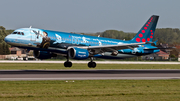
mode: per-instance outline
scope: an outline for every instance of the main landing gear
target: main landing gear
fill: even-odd
[[[88,63],[88,67],[91,68],[95,68],[96,66],[96,64],[97,63],[93,62],[93,57],[90,57],[91,61]],[[73,62],[69,61],[69,57],[67,55],[66,59],[67,57],[67,61],[64,62],[64,66],[67,67],[72,67],[72,63]]]
[[[72,63],[73,62],[69,61],[69,56],[67,54],[67,58],[66,56],[67,60],[68,61],[64,62],[64,66],[67,67],[72,67]]]
[[[93,57],[90,57],[91,61],[88,63],[88,67],[91,68],[95,68],[96,67],[96,63],[94,62],[93,61]]]
[[[68,61],[67,61],[65,63],[64,61],[64,66],[67,67],[72,67],[72,62]]]

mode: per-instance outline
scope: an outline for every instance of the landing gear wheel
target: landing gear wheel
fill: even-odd
[[[95,68],[96,67],[96,63],[94,62],[93,61],[93,57],[90,57],[91,61],[88,63],[88,67],[91,68]]]
[[[89,68],[95,68],[96,67],[96,63],[94,62],[89,62],[88,65]]]
[[[26,49],[26,57],[23,57],[24,62],[25,61],[28,61],[28,56],[29,50]]]
[[[66,57],[67,59],[66,63],[65,61],[64,63],[64,67],[72,67],[72,63],[73,62],[69,61],[69,57],[68,53]]]
[[[72,66],[72,62],[68,61],[66,61],[65,63],[64,61],[64,66],[67,67],[71,67]]]
[[[27,57],[23,57],[23,60],[26,61],[28,60]]]

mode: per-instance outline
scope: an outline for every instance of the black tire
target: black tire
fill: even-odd
[[[27,58],[25,57],[22,58],[24,59],[22,60],[27,61]]]
[[[96,63],[94,62],[89,62],[88,65],[89,68],[95,68],[96,67]]]
[[[72,62],[68,62],[68,67],[72,67]]]
[[[72,62],[66,62],[68,61],[64,62],[64,67],[72,67]]]
[[[95,68],[96,67],[96,63],[94,62],[92,62],[92,67]]]
[[[92,68],[92,63],[90,61],[88,64],[89,69],[90,68]]]

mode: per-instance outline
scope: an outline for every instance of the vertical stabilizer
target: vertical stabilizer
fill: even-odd
[[[152,42],[154,35],[154,34],[158,20],[159,16],[153,15],[149,18],[149,19],[139,31],[133,39],[129,41],[136,42]]]

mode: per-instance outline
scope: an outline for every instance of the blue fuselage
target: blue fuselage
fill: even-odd
[[[99,37],[84,35],[79,34],[69,33],[54,31],[40,29],[30,28],[21,28],[23,29],[18,29],[16,30],[11,34],[7,36],[6,35],[5,41],[11,45],[18,47],[27,49],[32,50],[46,51],[62,54],[67,54],[67,48],[73,46],[109,46],[114,45],[129,44],[133,42],[129,41],[126,41],[115,39]],[[118,54],[116,55],[112,55],[112,51],[107,51],[102,54],[98,54],[94,55],[94,57],[105,58],[124,58],[138,56],[159,52],[159,49],[155,49],[156,47],[150,45],[152,44],[145,44],[143,45],[138,45],[138,47],[131,49],[122,49],[118,50]],[[46,32],[46,35],[43,33]],[[48,46],[48,48],[45,47]],[[47,43],[48,41],[48,45]]]

